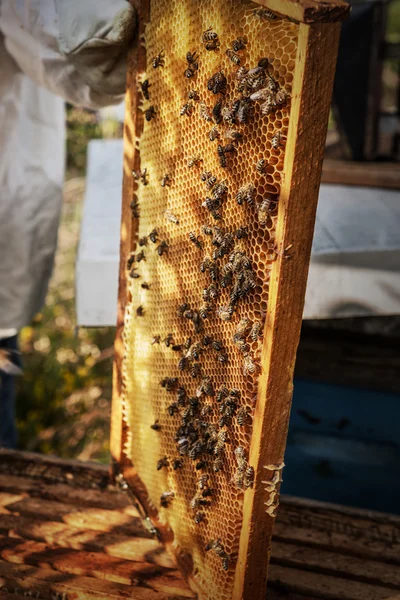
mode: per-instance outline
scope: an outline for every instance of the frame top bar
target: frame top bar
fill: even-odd
[[[314,23],[344,21],[348,16],[350,11],[350,7],[349,3],[342,0],[256,0],[258,4],[264,6],[272,11],[290,18],[298,22],[309,24]]]

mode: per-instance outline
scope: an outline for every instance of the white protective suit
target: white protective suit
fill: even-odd
[[[53,263],[62,201],[65,132],[64,100],[82,106],[94,108],[120,102],[124,93],[127,48],[135,35],[136,13],[127,0],[0,0],[0,291],[0,338],[8,336],[28,323],[43,304]]]

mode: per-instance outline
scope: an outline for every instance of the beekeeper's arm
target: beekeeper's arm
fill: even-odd
[[[6,49],[23,72],[37,83],[74,104],[94,108],[111,104],[121,101],[125,88],[126,58],[128,49],[136,33],[136,12],[128,0],[0,0],[0,29],[5,39]]]

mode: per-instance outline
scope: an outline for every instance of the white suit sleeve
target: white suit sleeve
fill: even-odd
[[[37,83],[74,104],[94,108],[120,102],[125,89],[126,60],[128,49],[135,35],[136,27],[136,14],[132,6],[125,0],[0,0],[0,29],[4,36],[6,48],[23,72]]]

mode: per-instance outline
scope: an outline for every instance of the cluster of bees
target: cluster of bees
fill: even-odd
[[[213,356],[218,364],[225,365],[229,360],[226,349],[221,341],[205,333],[208,318],[217,316],[223,321],[231,321],[240,304],[259,284],[250,258],[246,253],[245,242],[249,234],[246,225],[231,231],[223,226],[222,209],[228,198],[229,190],[226,180],[217,178],[212,172],[200,169],[203,159],[199,156],[192,156],[187,163],[187,168],[200,170],[200,180],[204,183],[206,194],[202,204],[212,219],[212,224],[202,226],[200,236],[191,230],[187,240],[203,255],[198,268],[208,279],[202,295],[202,303],[198,309],[184,303],[176,308],[179,318],[192,324],[193,335],[178,343],[171,332],[163,339],[161,335],[154,335],[150,344],[163,344],[177,354],[177,369],[182,374],[187,373],[197,386],[193,394],[180,382],[179,377],[164,377],[159,384],[171,398],[166,410],[169,416],[179,420],[175,434],[177,457],[170,459],[165,455],[158,460],[156,469],[183,469],[186,458],[193,461],[195,470],[200,473],[190,506],[196,525],[206,521],[206,509],[212,504],[215,494],[204,469],[217,473],[224,469],[226,448],[230,443],[229,430],[234,420],[242,429],[252,425],[251,409],[240,405],[241,390],[222,385],[217,391],[211,378],[203,371],[202,358]],[[222,69],[214,73],[207,81],[205,94],[209,93],[217,98],[212,107],[202,100],[202,94],[192,87],[188,92],[187,100],[180,109],[181,118],[193,118],[197,110],[199,117],[210,124],[208,140],[216,143],[216,151],[221,168],[228,169],[233,156],[238,153],[244,134],[243,129],[255,115],[257,107],[261,116],[267,116],[289,101],[289,95],[274,78],[269,58],[262,57],[254,67],[247,69],[242,64],[242,53],[248,44],[245,38],[237,37],[226,50],[226,56],[238,68],[235,74],[235,91],[238,96],[229,102],[224,102],[228,86],[227,77]],[[248,377],[259,372],[260,366],[251,351],[251,346],[261,338],[265,317],[264,313],[259,320],[252,321],[247,318],[240,319],[232,338],[233,344],[243,356],[243,374]],[[246,182],[233,194],[237,204],[255,207],[259,224],[265,226],[278,200],[277,196],[270,195],[257,202],[257,189],[253,182]],[[160,257],[166,254],[169,248],[168,241],[159,238],[159,230],[153,229],[149,234],[138,239],[139,251],[128,258],[127,268],[132,279],[139,279],[138,264],[145,259],[152,244]],[[244,491],[254,486],[254,468],[248,464],[244,447],[236,446],[234,453],[236,464],[231,484]],[[182,74],[187,80],[194,81],[199,71],[199,56],[197,51],[188,51],[185,58],[186,67]],[[210,27],[200,36],[204,51],[220,52],[221,44],[218,34]],[[231,559],[220,540],[209,540],[205,550],[214,552],[221,560],[223,569],[228,570]],[[277,16],[266,8],[254,10],[254,16],[261,20],[275,20]],[[144,186],[149,184],[149,172],[145,169],[132,172],[134,178]],[[165,68],[165,54],[163,50],[150,61],[154,69]],[[286,140],[279,131],[272,136],[271,147],[276,150],[284,146]],[[160,496],[161,507],[167,508],[174,499],[174,491],[167,490]],[[151,104],[143,111],[147,122],[157,118],[157,108]],[[144,99],[150,101],[150,82],[147,78],[139,84]],[[254,167],[260,177],[267,173],[268,162],[261,158]],[[164,216],[168,222],[179,226],[180,218],[168,209]],[[173,178],[170,173],[165,173],[160,182],[163,188],[173,186]],[[140,213],[138,201],[134,199],[131,204],[132,217],[138,220]],[[228,303],[217,305],[221,294],[228,291]],[[155,431],[161,431],[162,427],[157,419],[150,427]],[[144,316],[144,309],[141,305],[136,311],[137,316]],[[142,289],[150,289],[150,283],[142,282]]]

